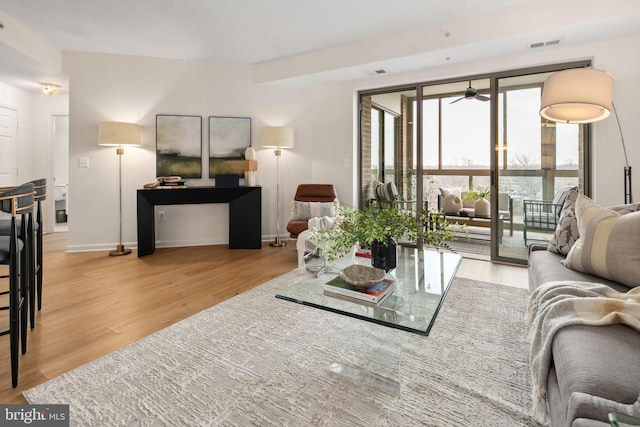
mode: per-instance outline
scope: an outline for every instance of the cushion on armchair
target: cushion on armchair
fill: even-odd
[[[311,218],[317,216],[328,216],[332,211],[335,216],[335,208],[338,201],[336,190],[332,184],[300,184],[297,188],[294,200],[290,205],[290,220],[287,225],[287,230],[292,238],[297,238],[298,234],[307,229],[308,225],[307,221]],[[314,203],[312,207],[311,202]]]
[[[290,220],[308,220],[315,217],[332,216],[336,216],[336,202],[306,202],[292,201],[290,204]]]

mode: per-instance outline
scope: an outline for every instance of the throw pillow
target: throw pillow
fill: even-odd
[[[395,201],[398,197],[398,192],[396,187],[394,183],[390,182],[384,183],[378,181],[374,183],[374,189],[377,200],[386,201]]]
[[[554,235],[550,239],[547,249],[550,251],[564,255],[568,254],[570,249],[575,243],[579,237],[577,220],[575,210],[575,203],[579,192],[572,188],[568,193],[560,213],[560,217],[558,221]]]
[[[565,201],[568,194],[572,189],[575,190],[578,188],[574,186],[567,186],[562,188],[561,188],[556,192],[552,201],[552,204],[556,205],[556,216],[560,217],[559,216]]]
[[[315,217],[331,216],[331,217],[336,215],[336,206],[335,202],[304,202],[294,201],[291,202],[290,217],[291,220],[308,220]]]
[[[456,196],[461,197],[461,188],[457,187],[439,187],[442,196],[444,197],[450,194],[452,194]]]
[[[454,194],[448,194],[444,197],[443,195],[442,208],[445,214],[456,215],[458,214],[463,205],[461,197],[457,196]]]
[[[640,211],[640,201],[639,203],[635,203],[629,204],[619,205],[608,207],[608,209],[614,210],[622,215],[638,211]]]
[[[631,287],[640,286],[640,211],[622,215],[612,210],[600,206],[584,195],[578,195],[576,202],[576,213],[578,224],[579,238],[569,252],[564,262],[567,267],[616,281]]]

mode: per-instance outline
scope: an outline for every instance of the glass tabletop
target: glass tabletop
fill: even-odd
[[[324,284],[338,276],[338,270],[324,273],[316,277],[306,278],[290,286],[276,296],[278,298],[353,317],[422,335],[428,335],[433,325],[443,301],[460,264],[462,257],[455,253],[403,247],[400,251],[397,262],[397,267],[386,274],[387,278],[396,282],[396,289],[377,306],[358,302],[346,301],[340,298],[324,295]],[[356,263],[370,266],[370,259],[356,257]]]

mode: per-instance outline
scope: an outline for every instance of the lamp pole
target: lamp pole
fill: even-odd
[[[279,160],[283,151],[277,147],[274,151],[276,158],[276,236],[274,241],[270,243],[270,246],[275,247],[282,247],[286,246],[286,242],[281,241],[279,234],[280,227],[279,226],[280,222],[279,211]]]
[[[131,249],[125,249],[123,243],[123,223],[122,218],[123,214],[122,197],[122,157],[124,153],[124,149],[121,145],[116,148],[116,152],[118,157],[118,186],[119,208],[119,243],[116,248],[116,249],[109,252],[109,256],[118,256],[127,255],[131,253]]]

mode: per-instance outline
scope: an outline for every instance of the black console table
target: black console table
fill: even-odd
[[[262,248],[261,239],[261,187],[234,187],[230,188],[214,187],[188,187],[177,189],[141,189],[137,191],[137,216],[138,258],[155,252],[155,223],[154,206],[161,205],[218,203],[229,203],[229,248],[234,249],[258,249]]]

